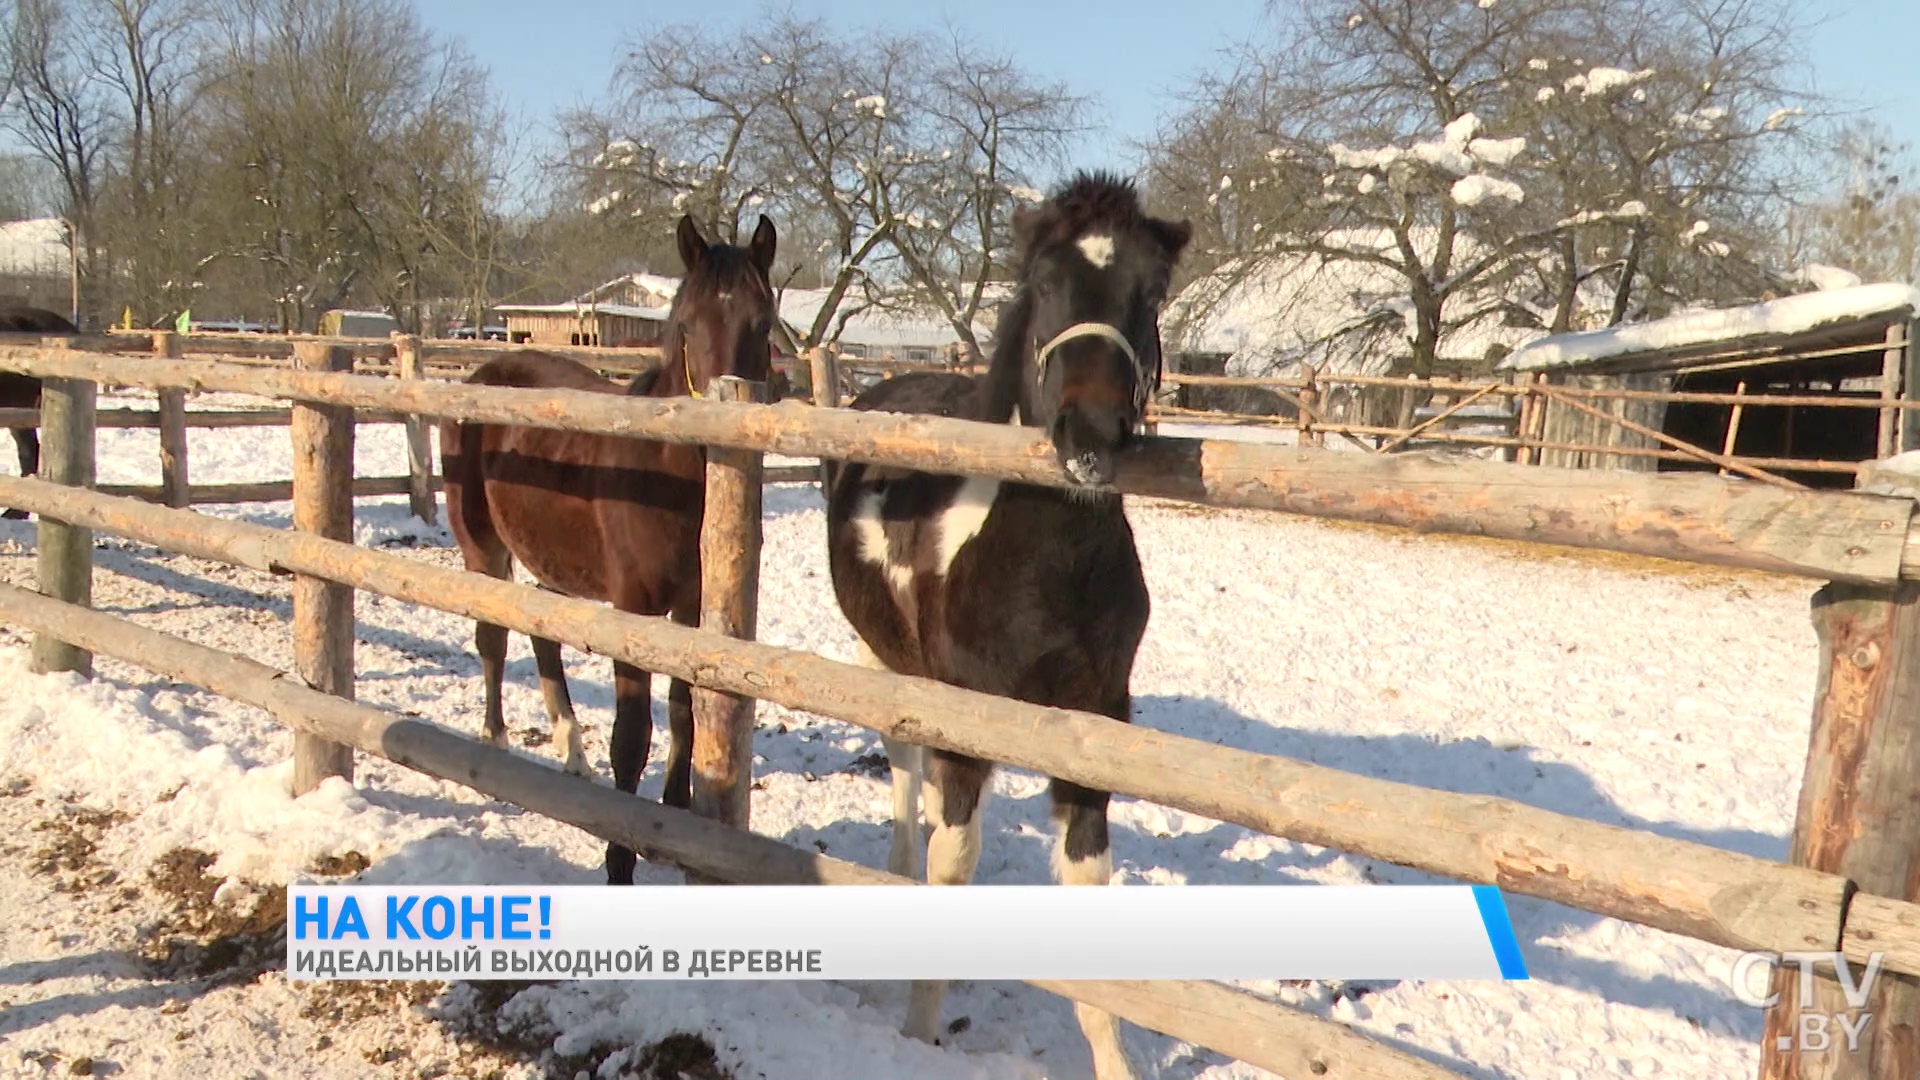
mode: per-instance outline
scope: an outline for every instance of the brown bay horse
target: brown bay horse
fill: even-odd
[[[75,335],[77,327],[67,318],[49,310],[29,307],[0,307],[0,332]],[[40,403],[41,379],[17,372],[0,372],[0,408],[38,409]],[[39,466],[40,446],[36,427],[11,428],[18,455],[20,476],[36,476]],[[28,517],[27,511],[9,508],[0,517],[17,520]]]
[[[705,495],[705,449],[696,445],[517,426],[444,422],[439,433],[448,519],[468,569],[510,580],[515,559],[545,588],[635,614],[668,616],[685,626],[697,625],[700,603],[699,542]],[[651,397],[702,396],[711,380],[728,375],[764,382],[770,362],[770,333],[777,311],[769,276],[777,240],[773,223],[762,215],[748,247],[707,243],[689,216],[680,221],[676,240],[687,275],[671,306],[661,366],[638,376],[624,389],[571,359],[533,350],[510,352],[483,365],[468,381],[486,385],[577,390]],[[616,705],[609,752],[615,787],[632,794],[648,759],[652,740],[651,674],[618,660],[614,665]],[[571,773],[587,772],[558,643],[534,637],[532,643],[548,715]],[[693,724],[690,686],[675,677],[669,687],[669,756],[663,803],[689,807]],[[501,694],[507,629],[482,622],[475,637],[486,683],[484,739],[505,744]],[[606,869],[610,884],[631,884],[636,857],[632,850],[609,844]]]
[[[1133,439],[1161,370],[1159,316],[1173,269],[1191,236],[1190,224],[1147,215],[1130,183],[1101,174],[1081,175],[1014,222],[1020,251],[1016,295],[1001,317],[987,374],[908,373],[880,382],[853,400],[853,409],[940,415],[1024,427],[1046,434],[1074,487],[1061,488],[845,463],[830,467],[827,512],[830,570],[839,605],[858,635],[861,660],[868,665],[1045,706],[1082,710],[1130,722],[1132,667],[1150,615],[1150,598],[1121,496],[1110,488],[1115,454]],[[926,881],[937,886],[970,884],[981,854],[981,816],[993,762],[886,739],[894,784],[893,873],[917,877],[922,784],[927,822]],[[1053,863],[1055,880],[1066,885],[1107,885],[1111,876],[1107,793],[1054,778],[1050,793],[1061,836]],[[1132,1080],[1115,1017],[1086,1005],[1074,1006],[1100,1080]],[[931,1043],[939,1034],[944,982],[913,984],[904,1031]]]

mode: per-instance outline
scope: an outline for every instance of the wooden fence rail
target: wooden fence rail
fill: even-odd
[[[1913,1063],[1915,1044],[1900,1035],[1920,1022],[1920,909],[1889,853],[1920,849],[1920,819],[1898,808],[1920,803],[1902,748],[1920,744],[1912,702],[1920,674],[1920,589],[1914,484],[1896,475],[1872,491],[1826,492],[1758,485],[1720,476],[1556,471],[1551,481],[1520,465],[1351,454],[1247,443],[1151,438],[1121,457],[1116,492],[1631,553],[1796,574],[1864,590],[1866,608],[1839,634],[1822,613],[1822,682],[1791,864],[1558,815],[1511,801],[1424,789],[1226,748],[1071,711],[1039,707],[618,612],[533,588],[440,568],[301,532],[279,532],[84,490],[91,475],[49,473],[58,483],[0,478],[0,501],[42,514],[42,549],[83,567],[90,550],[59,540],[99,529],[180,551],[431,606],[612,657],[737,698],[768,700],[851,722],[898,740],[986,758],[1277,835],[1546,899],[1739,949],[1877,955],[1899,978],[1881,998],[1889,1037],[1833,1076],[1868,1077]],[[0,367],[43,376],[57,392],[101,382],[165,389],[219,389],[323,406],[574,430],[1068,486],[1048,444],[1029,430],[931,417],[706,401],[653,401],[575,392],[530,391],[157,357],[131,361],[55,346],[44,349],[0,346]],[[40,611],[41,638],[88,658],[95,639]],[[1878,814],[1895,830],[1856,859],[1847,844]],[[1771,1041],[1762,1050],[1767,1077],[1795,1075]],[[42,579],[54,593],[83,576],[52,565]],[[83,453],[81,428],[68,426],[69,457]]]
[[[306,739],[359,750],[433,777],[461,785],[717,880],[753,884],[838,884],[914,886],[919,882],[803,850],[612,789],[424,721],[408,719],[308,688],[284,671],[0,583],[0,616],[11,622],[262,709]],[[1365,1037],[1341,1025],[1225,985],[1204,981],[1033,981],[1032,986],[1109,1011],[1147,1028],[1283,1075],[1380,1080],[1459,1080],[1458,1073]]]
[[[123,500],[37,481],[0,477],[0,500],[165,549],[269,572],[294,572],[499,625],[711,688],[832,717],[902,740],[999,761],[1279,836],[1511,891],[1741,949],[1834,951],[1842,948],[1847,880],[1835,875],[1563,815],[1502,799],[1435,791],[1119,723],[1104,716],[1042,707],[624,613],[529,586],[499,581],[318,537]],[[1882,927],[1876,946],[1920,974],[1920,934]]]
[[[1502,462],[1444,461],[1411,455],[1387,457],[1232,441],[1150,438],[1118,456],[1115,491],[1212,505],[1268,509],[1432,531],[1604,550],[1835,580],[1883,583],[1920,575],[1920,548],[1909,540],[1915,500],[1844,492],[1777,489],[1708,474],[1652,474],[1557,470],[1549,484],[1534,470]],[[1045,438],[1034,430],[937,417],[820,408],[791,400],[772,406],[676,399],[643,399],[565,390],[530,390],[185,361],[116,358],[81,352],[0,347],[0,369],[149,387],[185,386],[439,417],[613,434],[982,476],[1061,487],[1073,485]]]

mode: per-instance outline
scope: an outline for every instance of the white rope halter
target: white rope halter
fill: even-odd
[[[1053,353],[1067,342],[1084,337],[1101,337],[1113,343],[1126,355],[1136,374],[1135,397],[1136,412],[1143,409],[1150,392],[1146,384],[1146,373],[1142,371],[1136,349],[1123,333],[1110,324],[1101,322],[1080,322],[1072,325],[1054,336],[1037,350],[1035,358],[1039,379],[1044,383],[1048,361]]]

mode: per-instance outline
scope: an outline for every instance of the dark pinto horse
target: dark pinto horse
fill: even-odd
[[[1014,222],[1021,251],[1017,294],[1001,320],[990,368],[984,376],[913,372],[877,384],[853,400],[855,409],[934,414],[1045,431],[1075,487],[1059,488],[840,463],[829,474],[829,567],[840,606],[859,636],[862,663],[1046,706],[1083,710],[1129,721],[1131,668],[1149,616],[1149,596],[1121,497],[1110,490],[1114,454],[1132,438],[1160,372],[1159,316],[1172,270],[1191,236],[1190,224],[1146,215],[1131,184],[1109,176],[1083,174]],[[916,877],[921,782],[929,821],[925,880],[946,886],[971,882],[979,859],[982,803],[992,762],[888,741],[894,788],[893,872]],[[1054,778],[1050,792],[1062,835],[1053,862],[1056,882],[1104,886],[1112,875],[1106,814],[1110,795]],[[1132,1078],[1113,1015],[1076,1004],[1100,1080]],[[915,982],[904,1033],[934,1042],[945,984]]]
[[[46,309],[26,307],[0,307],[0,332],[77,335],[77,328],[69,319]],[[0,408],[38,409],[40,403],[41,379],[17,372],[0,372]],[[36,475],[39,467],[40,446],[36,427],[11,428],[17,450],[21,477]],[[17,520],[28,517],[27,511],[8,508],[0,517]]]
[[[545,588],[643,615],[667,615],[684,626],[697,624],[700,600],[699,534],[704,511],[705,453],[703,446],[518,426],[445,422],[440,430],[447,515],[468,569],[510,580],[515,559]],[[772,222],[763,215],[748,247],[707,243],[689,216],[680,221],[676,240],[688,275],[672,304],[662,366],[641,374],[624,389],[573,360],[532,350],[511,352],[484,364],[468,382],[526,388],[555,388],[652,397],[702,396],[711,379],[731,375],[758,382],[767,376],[775,302],[769,276],[777,239]],[[610,754],[615,786],[632,794],[648,758],[652,739],[651,674],[617,660],[614,665],[616,702]],[[549,720],[565,749],[565,770],[584,775],[586,767],[558,643],[534,637],[532,643]],[[676,678],[669,683],[670,751],[663,803],[684,809],[690,805],[692,710],[689,686]],[[500,694],[507,640],[506,628],[481,622],[475,638],[486,682],[484,739],[502,745],[505,737]],[[632,884],[635,853],[609,844],[606,871],[611,884]]]

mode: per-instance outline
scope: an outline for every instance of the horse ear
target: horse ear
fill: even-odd
[[[679,223],[676,236],[679,253],[686,271],[692,272],[708,252],[708,244],[701,234],[691,215],[687,214],[682,217]]]
[[[1192,238],[1193,227],[1190,219],[1182,219],[1176,222],[1159,219],[1152,219],[1153,228],[1170,261],[1178,259]]]
[[[750,244],[750,258],[765,276],[770,274],[775,255],[777,243],[777,234],[774,224],[766,215],[761,214]]]

